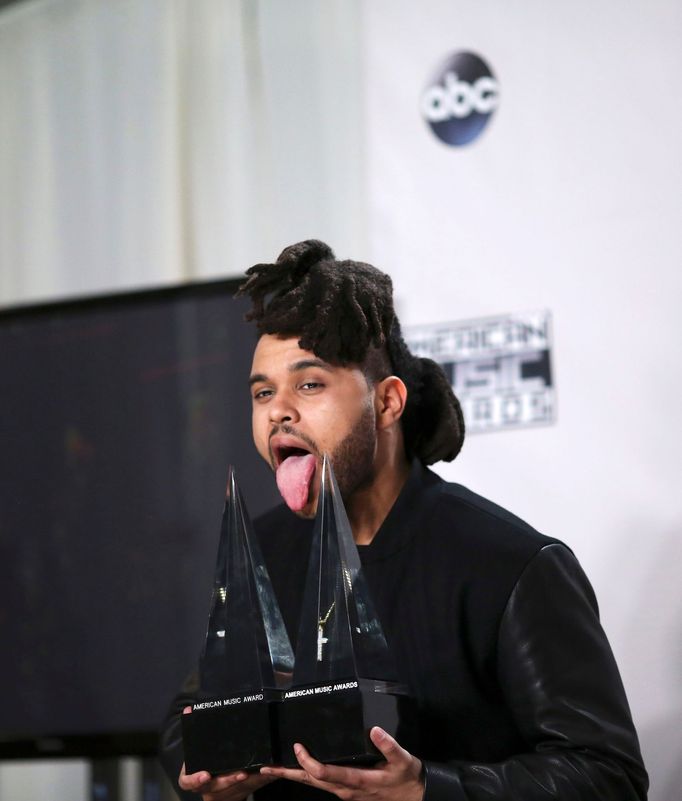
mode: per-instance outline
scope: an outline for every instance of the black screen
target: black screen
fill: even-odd
[[[198,657],[205,632],[228,464],[232,463],[252,517],[278,501],[274,481],[252,445],[247,380],[256,335],[243,320],[245,303],[234,300],[231,281],[212,284],[0,313],[0,567],[2,602],[0,608],[0,684],[4,689],[0,722],[0,741],[7,743],[50,735],[63,738],[96,735],[151,733],[158,727],[170,699]]]

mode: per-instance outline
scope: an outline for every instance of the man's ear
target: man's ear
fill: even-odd
[[[399,377],[392,375],[375,384],[375,409],[377,430],[385,430],[398,422],[404,411],[407,400],[407,389],[404,383]]]

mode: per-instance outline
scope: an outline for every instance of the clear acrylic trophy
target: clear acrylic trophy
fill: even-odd
[[[287,766],[298,765],[293,750],[294,743],[302,743],[317,760],[329,763],[373,763],[381,757],[369,738],[369,730],[376,724],[400,739],[411,714],[406,688],[396,682],[394,664],[362,572],[359,555],[331,465],[326,457],[323,463],[319,499],[298,635],[293,682],[278,710],[282,763]]]
[[[293,653],[260,549],[235,480],[234,470],[230,467],[219,545],[214,585],[205,644],[200,661],[200,689],[191,713],[182,716],[186,772],[192,773],[202,770],[215,774],[239,770],[257,770],[260,766],[279,763],[279,742],[276,732],[275,707],[281,698],[283,688],[290,684],[293,670]]]

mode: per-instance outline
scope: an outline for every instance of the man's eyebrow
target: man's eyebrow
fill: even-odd
[[[248,383],[250,387],[257,383],[262,382],[267,382],[267,375],[260,373],[256,374],[252,374],[249,379]]]
[[[287,368],[290,373],[312,368],[318,368],[332,373],[334,369],[332,365],[320,359],[304,359],[293,363]],[[251,375],[248,382],[250,387],[257,383],[267,383],[269,379],[264,373],[257,373]]]
[[[294,372],[311,368],[319,368],[329,372],[333,372],[333,366],[320,359],[305,359],[296,362],[288,367],[289,372]]]

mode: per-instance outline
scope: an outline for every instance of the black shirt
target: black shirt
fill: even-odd
[[[571,552],[555,540],[543,536],[515,516],[459,485],[447,483],[415,461],[406,485],[370,545],[358,547],[367,583],[399,670],[399,679],[407,685],[419,711],[420,743],[413,751],[426,765],[426,800],[499,801],[518,798],[524,801],[637,801],[646,798],[647,781],[621,681],[599,619],[593,591]],[[258,519],[255,526],[290,638],[295,645],[313,525],[280,506]],[[301,785],[279,781],[257,792],[258,800],[327,798],[331,796]]]

